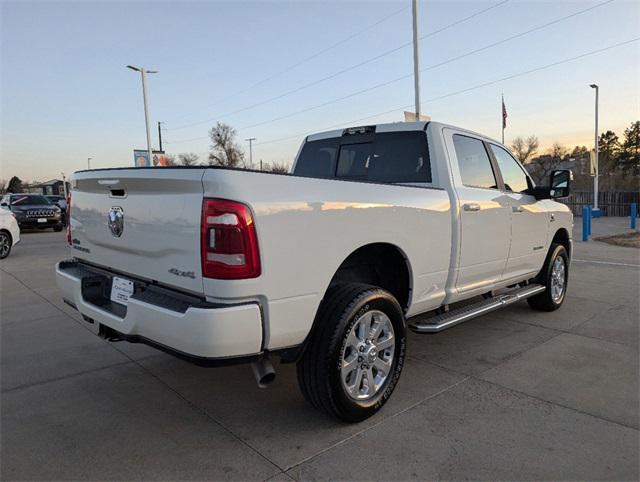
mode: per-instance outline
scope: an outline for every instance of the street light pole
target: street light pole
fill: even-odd
[[[598,205],[598,196],[599,188],[598,184],[599,180],[599,158],[598,125],[599,94],[599,86],[595,84],[591,84],[590,87],[595,89],[595,131],[594,135],[595,157],[595,164],[594,187],[594,205],[592,214],[596,217],[599,217],[600,213]]]
[[[151,142],[150,125],[147,94],[146,74],[151,74],[156,73],[159,71],[152,70],[148,70],[143,67],[138,67],[127,65],[127,68],[141,73],[142,85],[143,93],[143,97],[145,120],[146,131],[147,145],[148,154],[150,164],[152,161],[152,153]]]
[[[90,164],[91,159],[92,161],[92,157],[88,157],[87,160],[87,169],[89,170],[91,169]]]
[[[159,145],[159,149],[162,153],[163,150],[162,141],[161,126],[162,122],[158,122],[158,127]]]
[[[257,139],[254,137],[250,138],[244,140],[249,142],[249,146],[250,162],[251,168],[253,168],[252,155],[252,142]]]
[[[65,200],[67,199],[68,195],[67,189],[66,178],[64,172],[62,172],[61,175],[62,175],[63,185],[63,189]]]
[[[414,72],[415,109],[416,121],[420,121],[420,88],[419,57],[418,34],[418,7],[417,0],[412,0],[413,28],[413,50]]]

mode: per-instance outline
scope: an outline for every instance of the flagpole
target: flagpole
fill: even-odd
[[[502,143],[504,146],[504,131],[505,127],[504,110],[504,97],[502,93],[501,115],[501,119],[502,133]]]

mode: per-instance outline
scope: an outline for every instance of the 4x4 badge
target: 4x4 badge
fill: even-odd
[[[124,228],[124,213],[121,207],[114,206],[110,210],[108,216],[108,225],[111,232],[114,237],[119,237],[122,235]]]

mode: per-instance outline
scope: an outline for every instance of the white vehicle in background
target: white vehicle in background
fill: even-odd
[[[264,385],[276,376],[269,357],[278,356],[282,362],[296,362],[300,387],[308,402],[345,421],[360,421],[376,413],[390,397],[401,374],[406,350],[406,330],[432,334],[524,298],[535,309],[547,311],[558,309],[565,297],[572,244],[572,212],[554,199],[569,196],[570,171],[553,171],[548,187],[536,187],[519,162],[500,143],[476,133],[434,122],[413,122],[351,128],[307,136],[289,175],[211,167],[109,169],[77,172],[71,178],[69,245],[73,258],[57,263],[57,282],[65,301],[76,308],[106,339],[146,343],[202,365],[251,362],[259,384]]]
[[[10,211],[8,209],[0,208],[0,259],[3,259],[9,256],[13,246],[20,241],[20,230],[14,214]]]

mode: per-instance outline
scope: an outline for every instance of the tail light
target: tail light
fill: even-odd
[[[259,277],[261,271],[258,242],[253,217],[248,207],[244,204],[232,201],[219,199],[204,199],[202,208],[201,239],[202,275],[207,278],[224,279],[246,279]]]
[[[66,225],[67,233],[67,241],[70,246],[72,245],[72,240],[71,223],[70,218],[71,220],[71,193],[67,192],[66,200],[67,206],[65,216]]]

